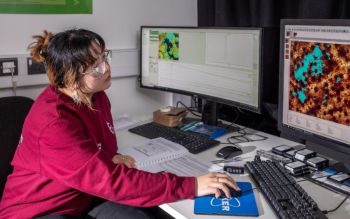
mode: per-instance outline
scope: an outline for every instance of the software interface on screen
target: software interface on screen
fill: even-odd
[[[258,107],[260,52],[260,30],[216,29],[180,28],[142,28],[142,60],[141,79],[142,85],[147,87],[172,89],[186,92],[214,97],[247,105],[254,108]]]
[[[350,27],[330,26],[314,26],[286,25],[284,33],[284,64],[283,119],[283,124],[313,133],[335,140],[346,143],[350,143],[350,80],[349,76],[350,70]]]

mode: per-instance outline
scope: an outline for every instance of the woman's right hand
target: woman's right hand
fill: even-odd
[[[136,166],[136,162],[134,158],[128,155],[125,155],[118,154],[114,155],[112,159],[113,163],[117,164],[121,164],[122,163],[126,165],[127,167],[131,168],[135,168]]]
[[[200,196],[212,194],[214,194],[217,199],[220,195],[220,190],[221,190],[225,193],[226,197],[231,197],[230,192],[228,187],[230,187],[236,190],[240,190],[236,183],[232,178],[232,177],[225,173],[219,173],[213,172],[197,177],[196,178],[196,185],[197,183],[196,192],[196,196]]]

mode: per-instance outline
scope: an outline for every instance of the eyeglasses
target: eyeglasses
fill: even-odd
[[[89,69],[85,72],[81,74],[89,74],[96,78],[100,78],[106,73],[107,69],[107,63],[110,64],[111,62],[112,56],[112,52],[109,50],[105,50],[102,57],[103,61],[96,66]]]

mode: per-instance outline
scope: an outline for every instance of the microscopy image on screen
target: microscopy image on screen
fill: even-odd
[[[325,43],[292,41],[290,53],[290,82],[289,109],[293,111],[298,112],[319,118],[346,125],[350,126],[350,81],[349,77],[350,69],[350,45]]]
[[[159,59],[168,60],[179,60],[179,34],[174,32],[159,32]]]

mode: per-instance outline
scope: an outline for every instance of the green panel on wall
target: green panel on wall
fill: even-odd
[[[0,13],[13,14],[92,14],[92,0],[0,0]]]

